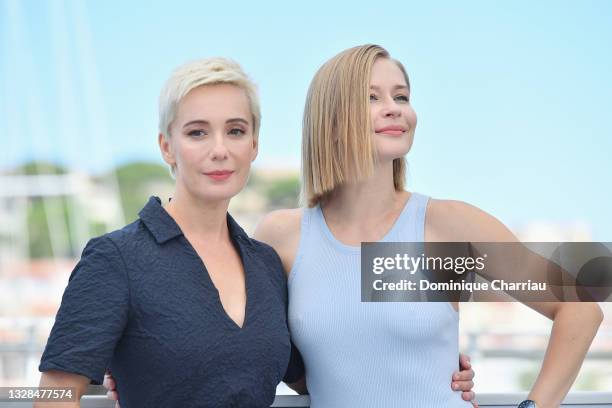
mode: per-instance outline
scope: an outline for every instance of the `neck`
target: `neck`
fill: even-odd
[[[371,177],[357,183],[347,183],[337,188],[323,205],[325,215],[342,222],[351,222],[355,220],[375,220],[383,218],[389,213],[394,211],[405,202],[405,191],[395,191],[393,180],[393,167],[392,162],[376,165]]]
[[[229,237],[229,232],[227,224],[227,211],[230,200],[209,201],[195,196],[189,193],[182,185],[177,183],[172,199],[169,203],[164,206],[166,210],[178,224],[181,229],[186,235],[190,235],[212,240],[211,242],[219,242],[218,240]]]

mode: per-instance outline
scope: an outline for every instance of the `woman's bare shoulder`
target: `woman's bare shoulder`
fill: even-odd
[[[256,227],[253,237],[258,240],[265,242],[274,247],[274,243],[284,241],[294,235],[299,233],[302,212],[302,208],[295,208],[293,209],[285,209],[272,211],[264,216]]]
[[[425,231],[426,241],[455,242],[492,242],[497,241],[512,242],[517,240],[514,234],[500,221],[490,214],[475,206],[465,202],[457,200],[430,199],[427,210]]]
[[[257,240],[264,242],[273,247],[280,257],[287,274],[293,265],[299,242],[301,220],[303,208],[296,208],[294,209],[285,209],[272,211],[264,216],[256,227],[253,237]]]

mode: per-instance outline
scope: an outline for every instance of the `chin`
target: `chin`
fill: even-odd
[[[220,192],[213,192],[207,191],[209,192],[203,193],[198,195],[201,200],[208,202],[218,202],[231,200],[233,197],[237,195],[237,193],[230,193],[228,194]]]
[[[241,186],[237,186],[233,183],[233,184],[209,186],[211,185],[202,186],[198,186],[192,194],[202,200],[210,202],[213,201],[223,201],[232,199],[235,196],[242,190]]]
[[[410,151],[410,147],[405,149],[382,149],[378,150],[378,161],[381,163],[388,161],[392,161],[396,159],[403,158]]]
[[[412,141],[402,140],[395,141],[386,141],[386,143],[380,143],[376,145],[376,149],[380,158],[398,158],[403,156],[407,154],[410,150],[412,145]]]

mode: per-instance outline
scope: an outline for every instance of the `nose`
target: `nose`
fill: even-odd
[[[381,113],[384,117],[395,118],[399,117],[401,115],[401,111],[400,107],[396,101],[392,98],[385,98],[384,104],[382,108]]]
[[[214,139],[214,145],[211,150],[210,154],[212,160],[226,160],[228,157],[228,151],[227,147],[225,143],[225,139],[223,135],[217,135]]]

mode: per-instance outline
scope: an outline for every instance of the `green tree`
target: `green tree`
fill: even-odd
[[[271,209],[286,208],[290,208],[297,207],[299,203],[299,197],[300,183],[299,176],[289,176],[276,180],[272,180],[262,183],[262,187],[270,205]]]
[[[139,162],[125,164],[119,167],[115,171],[118,182],[122,208],[127,222],[137,219],[138,213],[142,208],[148,199],[150,195],[162,195],[167,191],[171,190],[174,182],[170,176],[169,171],[167,166],[155,163]],[[107,174],[106,178],[110,177],[113,174]]]
[[[57,164],[45,161],[31,161],[23,164],[8,172],[11,175],[28,175],[51,174],[66,174],[67,172],[66,168]]]
[[[71,246],[72,238],[67,227],[68,212],[66,199],[62,197],[57,197],[45,198],[46,202],[43,202],[43,198],[34,196],[28,199],[27,218],[27,222],[30,258],[42,258],[56,256],[70,256],[74,255]],[[68,173],[66,168],[57,164],[45,161],[30,161],[19,166],[8,173],[11,175],[25,175],[29,176],[38,175],[60,175]],[[63,231],[67,231],[67,241],[56,246],[60,253],[54,254],[49,227],[48,217],[54,217],[53,221],[62,228]]]

